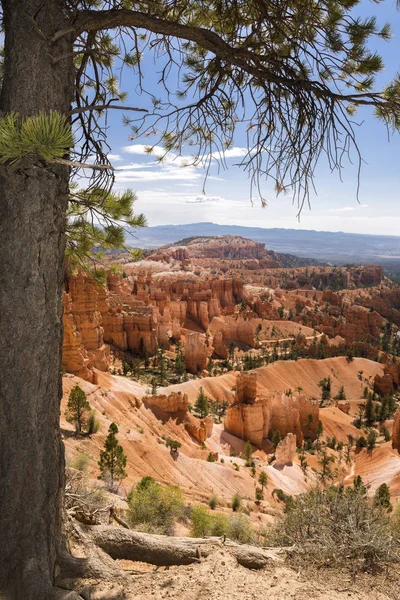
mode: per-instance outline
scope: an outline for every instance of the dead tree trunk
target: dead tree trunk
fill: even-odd
[[[269,562],[281,560],[279,549],[264,549],[246,545],[241,545],[227,540],[224,546],[220,538],[198,538],[172,537],[148,534],[111,526],[101,526],[89,527],[86,530],[96,545],[113,558],[144,562],[160,566],[185,565],[200,562],[201,557],[205,557],[217,548],[225,547],[237,559],[238,563],[248,568],[259,569],[265,567]]]
[[[9,599],[42,600],[55,597],[53,587],[56,556],[62,540],[61,519],[62,495],[64,480],[64,459],[59,427],[59,406],[61,394],[60,364],[62,337],[62,298],[65,216],[68,199],[69,168],[34,161],[22,160],[15,164],[0,166],[0,487],[0,597]],[[53,45],[49,41],[54,33],[66,26],[65,3],[60,0],[2,0],[5,43],[4,76],[0,100],[1,115],[14,111],[22,117],[55,110],[65,115],[69,110],[73,87],[72,38],[67,34]],[[65,55],[70,58],[54,60]]]

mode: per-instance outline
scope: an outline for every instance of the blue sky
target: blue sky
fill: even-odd
[[[269,205],[263,209],[258,201],[250,202],[247,174],[232,165],[244,154],[245,140],[239,131],[227,162],[227,170],[213,171],[206,185],[206,193],[203,195],[204,171],[200,168],[182,166],[184,161],[170,156],[163,165],[157,164],[155,158],[144,153],[144,145],[149,143],[148,139],[129,140],[130,129],[122,125],[121,112],[110,110],[108,139],[112,149],[118,190],[130,188],[138,193],[137,211],[145,214],[149,225],[176,224],[210,221],[217,223],[265,227],[278,227],[379,234],[400,235],[400,135],[393,136],[389,143],[385,127],[375,119],[369,110],[357,113],[356,120],[363,123],[357,129],[359,146],[364,160],[361,177],[360,202],[356,201],[357,175],[356,167],[345,163],[341,182],[337,173],[331,173],[322,163],[317,171],[315,181],[318,195],[311,195],[311,210],[305,208],[298,223],[297,207],[293,206],[290,195],[276,197],[270,184],[265,184],[264,192]],[[381,26],[388,21],[392,24],[393,38],[388,42],[376,42],[375,47],[383,55],[386,68],[378,77],[378,87],[384,87],[400,69],[400,11],[396,11],[395,0],[388,0],[378,5],[365,0],[358,11],[364,15],[376,15]],[[120,87],[129,93],[127,105],[146,107],[146,96],[137,96],[129,77],[125,74]],[[144,59],[145,86],[152,91],[157,89],[157,69],[149,58]]]

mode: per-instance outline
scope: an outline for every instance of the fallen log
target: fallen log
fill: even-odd
[[[200,562],[202,557],[207,557],[213,550],[224,548],[236,558],[238,563],[248,568],[257,569],[263,568],[271,561],[282,561],[281,549],[264,549],[246,545],[240,545],[228,540],[224,545],[222,538],[197,538],[173,537],[143,533],[111,526],[100,525],[91,527],[86,529],[96,545],[114,559],[121,559],[144,562],[158,566],[185,565]]]

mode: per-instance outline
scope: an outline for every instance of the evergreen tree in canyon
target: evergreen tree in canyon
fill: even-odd
[[[209,413],[210,412],[209,401],[206,395],[205,395],[202,387],[200,387],[194,407],[194,409],[196,413],[201,418],[205,418]]]
[[[86,425],[88,420],[88,415],[90,412],[90,406],[87,400],[86,395],[82,389],[77,384],[70,393],[65,416],[68,422],[75,424],[77,433],[81,433],[83,429]]]
[[[127,458],[123,450],[122,446],[118,443],[117,434],[119,430],[116,423],[111,423],[109,427],[109,434],[106,439],[104,445],[104,450],[100,452],[99,468],[101,472],[100,479],[109,480],[110,482],[110,489],[114,490],[114,483],[123,479],[126,475],[125,469],[127,462]]]
[[[59,557],[65,554],[62,518],[64,479],[64,454],[59,427],[61,384],[60,364],[62,339],[61,306],[66,246],[79,255],[89,253],[97,241],[107,248],[123,243],[123,224],[144,225],[143,217],[133,215],[134,193],[115,194],[107,140],[107,115],[120,109],[133,138],[143,135],[150,147],[162,145],[162,153],[187,154],[191,147],[194,164],[209,166],[233,145],[236,129],[245,121],[249,150],[241,162],[264,203],[261,186],[264,177],[272,179],[277,192],[291,190],[300,208],[307,202],[314,170],[321,154],[327,153],[331,167],[340,170],[344,154],[356,146],[352,121],[358,107],[369,107],[391,128],[400,128],[400,83],[397,78],[384,90],[376,92],[375,77],[383,68],[382,59],[368,48],[371,38],[390,38],[389,26],[378,27],[376,19],[356,17],[351,13],[361,0],[249,0],[245,2],[222,0],[1,0],[3,40],[0,106],[0,296],[0,513],[1,517],[0,596],[27,600],[61,598],[64,592],[54,589]],[[157,63],[158,97],[145,93],[144,55],[152,55]],[[82,190],[70,185],[86,174],[89,178]],[[118,76],[123,66],[125,90],[118,90]],[[145,70],[156,69],[148,59]],[[25,427],[9,427],[22,421]],[[29,510],[22,503],[29,497]]]

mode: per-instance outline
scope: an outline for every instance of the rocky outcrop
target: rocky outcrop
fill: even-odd
[[[374,379],[374,391],[382,396],[386,396],[393,392],[394,384],[392,376],[388,373],[381,376],[377,374]]]
[[[266,250],[263,243],[257,242],[238,236],[225,235],[225,236],[200,237],[191,239],[186,241],[185,245],[181,243],[165,246],[155,252],[160,255],[169,255],[176,260],[181,260],[189,258],[241,259],[270,259],[266,262],[274,264]]]
[[[392,362],[385,364],[384,371],[384,373],[390,375],[392,380],[392,386],[394,390],[397,390],[399,386],[400,382],[400,363],[399,361],[393,362],[392,360]]]
[[[388,395],[394,391],[398,390],[400,382],[400,362],[396,361],[385,364],[384,369],[384,373],[381,377],[378,373],[375,377],[374,382],[374,390],[382,396]]]
[[[336,404],[337,408],[346,414],[349,414],[351,409],[351,405],[349,401],[337,401]]]
[[[64,331],[63,340],[63,347],[62,364],[64,369],[69,372],[75,374],[85,380],[94,383],[95,381],[95,375],[86,350],[82,342],[82,338],[76,326],[72,312],[67,312],[71,302],[67,295],[64,295],[64,304],[63,327]]]
[[[225,429],[230,433],[246,441],[248,440],[256,446],[261,447],[263,442],[267,438],[270,431],[279,431],[282,439],[290,433],[294,434],[298,445],[302,444],[305,437],[314,437],[319,418],[319,410],[318,403],[301,394],[289,396],[278,392],[269,392],[263,395],[258,392],[257,385],[257,372],[245,372],[237,375],[235,396],[233,404],[228,407],[225,422]]]
[[[158,416],[162,418],[163,414],[181,416],[185,425],[185,428],[191,436],[201,443],[206,441],[212,434],[214,421],[211,415],[203,419],[198,418],[191,414],[188,410],[189,403],[187,394],[183,394],[180,392],[173,392],[167,395],[149,395],[142,398],[143,405],[151,408],[155,414],[159,411]]]
[[[291,466],[296,455],[296,436],[292,433],[288,433],[285,437],[277,446],[275,450],[275,458],[276,456],[275,465],[276,467],[281,468],[285,466]]]
[[[185,360],[186,370],[191,373],[195,374],[201,372],[206,369],[209,356],[213,351],[207,346],[205,338],[202,334],[195,332],[185,335],[183,340]]]
[[[400,450],[400,409],[399,407],[394,415],[394,417],[392,435],[392,447]]]
[[[111,364],[110,349],[104,342],[102,313],[107,309],[105,289],[87,274],[82,273],[75,277],[72,277],[68,280],[63,300],[63,315],[64,335],[62,364],[66,371],[71,372],[91,382],[95,381],[94,367],[105,372]]]
[[[225,347],[232,340],[236,342],[242,343],[252,348],[256,347],[255,332],[257,323],[254,319],[248,320],[239,315],[236,318],[228,316],[229,317],[217,317],[213,318],[209,327],[209,331],[213,338],[213,344],[216,354],[222,357],[221,345],[225,343]]]
[[[197,440],[198,442],[203,443],[212,435],[214,421],[212,417],[208,416],[203,419],[198,418],[188,413],[185,419],[185,427],[189,434]]]
[[[257,396],[257,372],[243,372],[236,375],[236,385],[234,403],[227,410],[225,422],[225,429],[232,434],[259,447],[262,445],[263,439],[267,438],[270,426],[270,407],[267,399]]]
[[[252,404],[255,402],[257,395],[257,372],[241,372],[236,377],[235,404],[241,403]]]
[[[257,447],[261,447],[263,440],[267,438],[270,427],[270,407],[268,402],[263,399],[257,399],[251,404],[234,404],[227,409],[225,424],[225,428],[228,432],[245,441],[249,441]]]
[[[93,367],[106,371],[110,364],[110,345],[121,351],[153,354],[158,344],[168,349],[171,343],[181,340],[183,327],[187,329],[202,327],[205,331],[213,318],[225,313],[233,313],[235,305],[244,297],[243,281],[217,278],[199,278],[190,273],[159,277],[154,276],[150,273],[139,271],[136,277],[122,275],[112,272],[108,273],[106,287],[101,286],[90,275],[83,273],[68,276],[64,298],[64,333],[63,363],[66,370],[93,382]],[[207,366],[208,356],[213,352],[204,337],[195,332],[194,338],[186,337],[188,371],[195,373],[202,371]]]
[[[285,394],[277,393],[271,397],[271,430],[278,431],[283,439],[289,432],[295,434],[298,446],[302,444],[305,437],[314,437],[319,418],[319,410],[318,403],[301,394],[289,396]]]
[[[144,404],[152,407],[156,407],[167,413],[173,414],[180,412],[187,412],[189,404],[187,394],[183,394],[180,392],[174,392],[167,395],[158,395],[144,396],[142,400]]]

